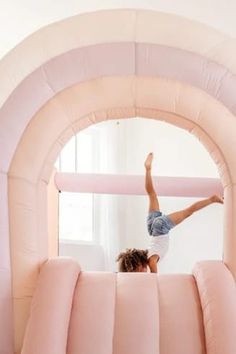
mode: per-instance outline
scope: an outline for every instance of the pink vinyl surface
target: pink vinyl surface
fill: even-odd
[[[163,275],[144,273],[81,272],[78,264],[71,259],[58,258],[50,260],[42,266],[31,307],[31,312],[24,341],[22,354],[75,354],[79,353],[92,354],[135,354],[220,354],[224,353],[235,354],[236,348],[235,336],[236,316],[236,286],[233,278],[223,262],[215,261],[209,261],[199,262],[194,269],[194,276],[185,274]]]
[[[0,340],[9,351],[12,346],[11,317],[11,302],[13,306],[15,351],[20,352],[26,323],[28,318],[31,298],[37,282],[39,264],[48,257],[47,220],[47,185],[55,158],[64,144],[75,133],[91,124],[108,119],[140,116],[166,120],[196,135],[206,148],[217,165],[224,187],[225,201],[224,260],[232,272],[236,275],[236,225],[235,220],[236,190],[235,97],[235,40],[208,27],[173,15],[134,9],[86,14],[54,24],[38,32],[25,41],[0,63],[1,80],[0,145],[0,168],[5,180],[1,187],[1,211],[1,246],[5,256],[0,260],[4,290],[0,305],[6,310],[1,325]],[[11,298],[10,282],[14,288]],[[9,252],[9,227],[11,251]],[[8,200],[10,222],[8,222]],[[173,37],[173,27],[177,32]],[[10,275],[10,256],[12,270]]]
[[[68,192],[108,194],[144,195],[146,195],[144,183],[144,176],[130,175],[93,174],[55,173],[55,183],[58,190]],[[214,194],[223,195],[223,188],[220,179],[214,178],[168,177],[163,176],[155,177],[154,175],[153,179],[160,196],[194,197],[207,197]]]
[[[223,262],[217,261],[204,261],[196,264],[193,272],[198,288],[203,314],[203,318],[206,342],[206,346],[207,354],[232,354],[236,353],[236,342],[235,338],[236,320],[236,285],[233,276]]]
[[[80,271],[80,265],[71,259],[61,257],[56,259],[49,260],[42,266],[38,283],[31,305],[31,312],[26,331],[25,338],[21,354],[66,354],[68,329],[71,313],[74,290]]]
[[[61,91],[76,84],[97,78],[117,76],[125,77],[129,76],[144,77],[155,77],[166,78],[175,82],[182,82],[203,90],[225,105],[232,113],[236,113],[235,97],[233,93],[236,86],[236,77],[223,66],[213,61],[209,61],[203,56],[180,49],[149,43],[122,42],[118,43],[106,43],[75,49],[53,58],[31,73],[13,92],[0,110],[1,129],[0,134],[0,149],[5,151],[3,158],[0,162],[0,170],[7,171],[17,144],[25,128],[31,119],[43,105]],[[27,104],[21,105],[27,96]],[[13,124],[15,119],[19,124]]]

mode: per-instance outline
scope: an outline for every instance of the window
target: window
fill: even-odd
[[[94,208],[94,198],[93,194],[89,194],[62,192],[59,197],[59,240],[69,240],[87,242],[93,242],[94,240],[93,224],[94,214],[93,212]],[[91,173],[93,168],[93,158],[97,155],[93,153],[96,139],[93,141],[94,130],[88,130],[90,131],[81,132],[75,136],[66,144],[58,158],[55,165],[59,172],[71,172],[69,173],[82,172]]]
[[[93,242],[93,194],[83,194],[63,192],[64,193],[60,193],[59,204],[59,238],[62,240],[78,240],[86,242]]]

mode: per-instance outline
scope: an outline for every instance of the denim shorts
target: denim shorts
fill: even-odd
[[[150,211],[147,218],[147,227],[149,235],[154,236],[164,235],[169,233],[169,232],[175,225],[167,215],[163,215],[163,213],[159,211]]]

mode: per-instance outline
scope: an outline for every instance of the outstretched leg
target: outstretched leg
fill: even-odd
[[[179,224],[180,223],[195,212],[213,203],[219,203],[223,204],[223,199],[216,195],[215,195],[208,198],[197,202],[193,204],[189,207],[185,209],[168,215],[168,216],[175,225]]]
[[[154,211],[160,211],[158,199],[156,193],[156,192],[153,186],[151,172],[153,157],[153,153],[149,153],[145,161],[146,176],[145,177],[145,186],[147,193],[149,197],[149,212]]]

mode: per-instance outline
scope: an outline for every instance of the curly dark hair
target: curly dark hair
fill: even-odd
[[[136,272],[139,266],[144,266],[144,267],[148,265],[148,250],[141,250],[133,248],[134,249],[126,249],[126,251],[119,254],[116,261],[119,262],[119,272]]]

